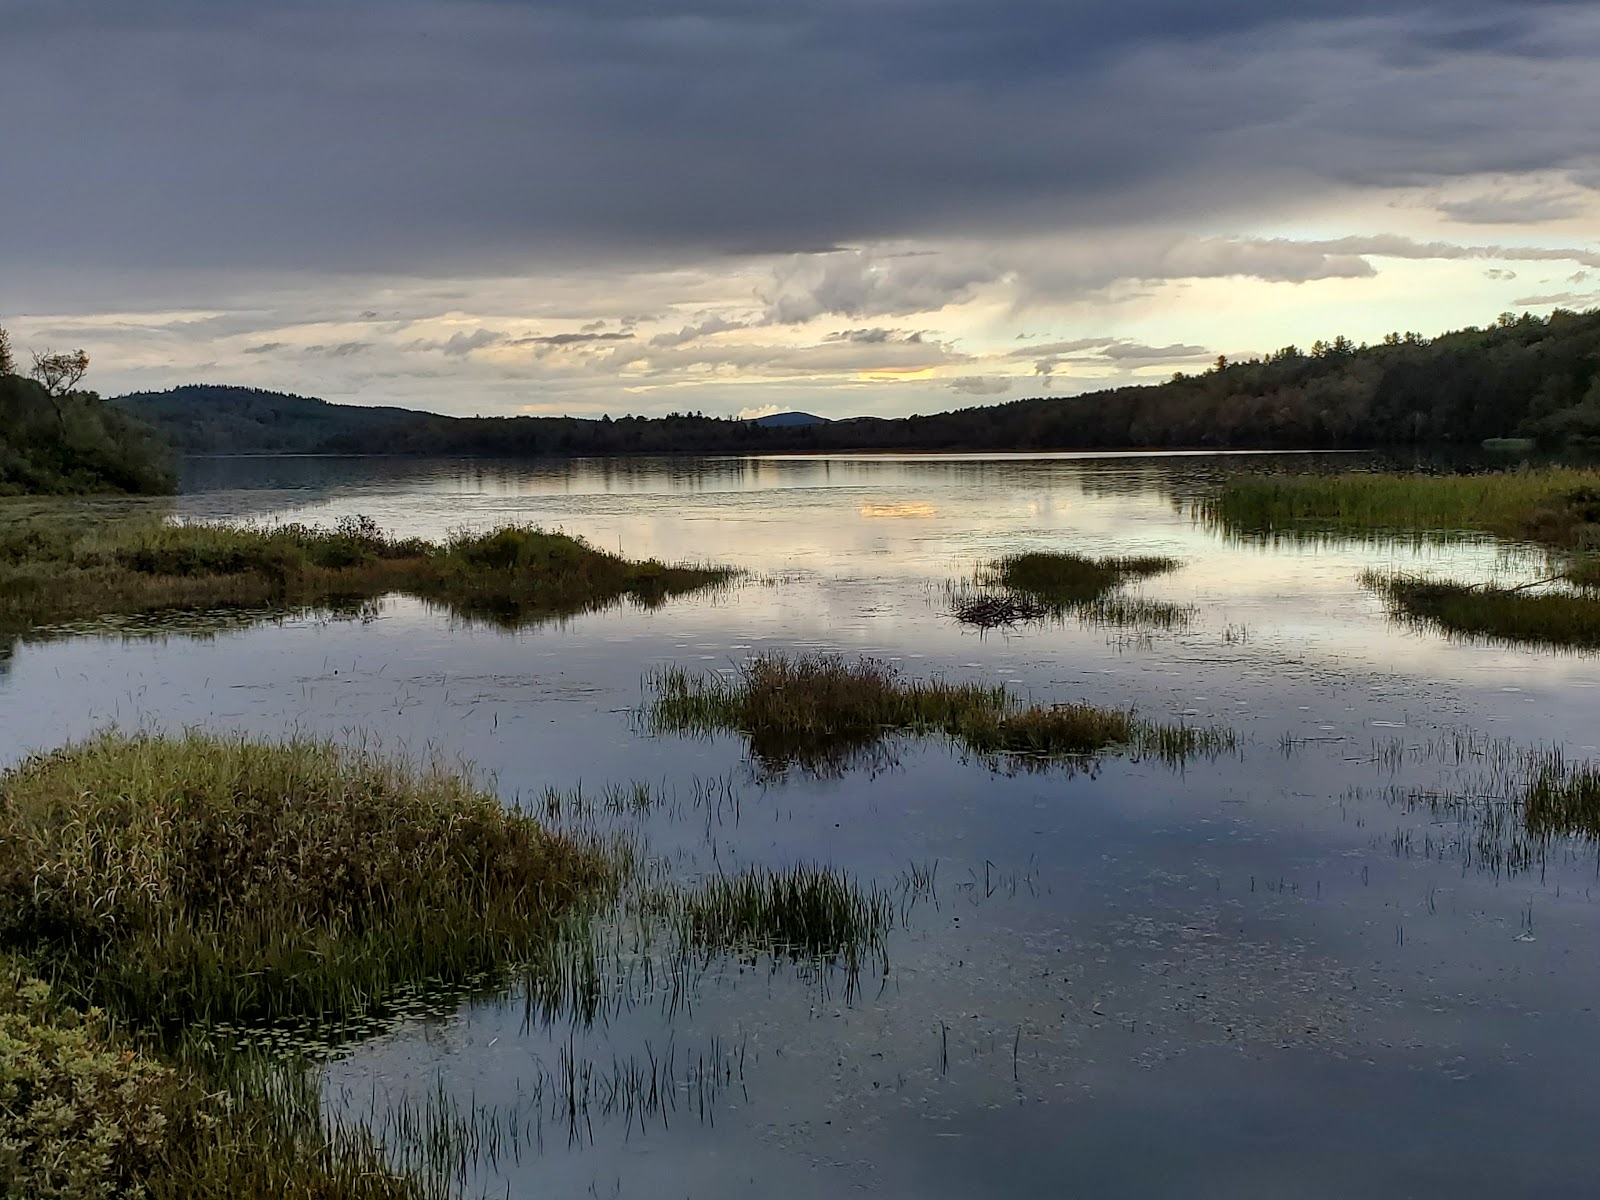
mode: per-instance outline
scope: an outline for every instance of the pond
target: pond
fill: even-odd
[[[546,1012],[515,991],[397,1020],[331,1059],[322,1082],[329,1111],[400,1137],[410,1121],[451,1119],[475,1131],[461,1165],[468,1194],[651,1197],[1022,1194],[1276,1196],[1560,1194],[1600,1165],[1591,1132],[1592,1065],[1600,1051],[1600,857],[1580,838],[1532,845],[1492,819],[1494,764],[1521,750],[1560,744],[1571,758],[1600,758],[1600,658],[1484,644],[1393,625],[1357,577],[1364,568],[1441,570],[1462,578],[1534,578],[1542,559],[1533,549],[1476,537],[1254,539],[1207,526],[1192,503],[1228,471],[1359,466],[1360,457],[1178,454],[634,459],[534,462],[289,458],[196,460],[188,465],[180,516],[328,522],[359,512],[406,536],[529,520],[630,556],[729,563],[747,572],[729,588],[512,631],[467,623],[411,599],[389,598],[356,611],[66,630],[20,643],[0,671],[0,761],[113,725],[326,734],[469,761],[511,802],[562,789],[650,784],[654,805],[588,805],[582,819],[630,832],[666,876],[690,880],[752,866],[830,865],[891,898],[894,927],[868,962],[844,965],[714,956],[665,977],[637,969],[642,950],[618,936],[599,1013]],[[891,739],[840,771],[773,770],[750,760],[741,737],[652,734],[640,715],[649,672],[670,665],[726,674],[762,650],[873,656],[918,677],[1003,683],[1030,701],[1132,706],[1144,717],[1237,730],[1238,750],[1178,767],[1114,756],[1076,770],[983,759],[934,740]],[[978,631],[951,617],[951,592],[994,557],[1034,550],[1174,557],[1179,568],[1129,585],[1130,595],[1178,606],[1177,622],[1053,619]]]

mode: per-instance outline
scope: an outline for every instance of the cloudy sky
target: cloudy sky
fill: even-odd
[[[1360,340],[1488,322],[1499,312],[1600,305],[1600,4],[1514,0],[638,0],[0,0],[0,321],[25,348],[84,346],[102,393],[216,381],[459,413],[737,413],[800,407],[828,415],[897,414],[1160,378],[1213,360],[1341,334]]]

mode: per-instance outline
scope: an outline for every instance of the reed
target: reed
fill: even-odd
[[[1441,630],[1453,636],[1486,639],[1507,644],[1585,650],[1600,649],[1600,598],[1579,593],[1470,584],[1403,573],[1367,572],[1360,577],[1363,585],[1381,594],[1390,617],[1408,624]]]
[[[1542,467],[1467,475],[1361,473],[1251,476],[1229,480],[1217,492],[1195,503],[1197,517],[1228,532],[1253,536],[1319,536],[1330,534],[1360,537],[1391,534],[1488,534],[1569,549],[1600,546],[1600,470],[1590,468]]]

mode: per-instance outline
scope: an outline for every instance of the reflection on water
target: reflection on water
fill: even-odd
[[[190,464],[183,514],[326,522],[357,511],[404,535],[535,520],[632,555],[735,562],[752,575],[725,593],[510,632],[454,622],[417,601],[392,596],[355,621],[303,613],[162,640],[90,633],[20,646],[0,682],[0,752],[8,760],[111,722],[353,734],[464,757],[493,773],[502,795],[528,803],[581,782],[591,799],[548,815],[636,834],[664,876],[685,882],[807,861],[842,871],[896,898],[886,960],[849,987],[758,954],[708,956],[688,980],[644,974],[637,954],[606,961],[616,1001],[593,1024],[529,1016],[523,994],[400,1023],[326,1068],[331,1107],[399,1134],[426,1101],[480,1132],[464,1178],[493,1194],[831,1197],[855,1188],[909,1196],[1024,1194],[1275,1196],[1569,1194],[1600,1165],[1588,1128],[1599,982],[1596,844],[1584,836],[1532,837],[1517,801],[1517,752],[1560,743],[1571,761],[1600,757],[1600,657],[1472,644],[1392,625],[1356,578],[1363,569],[1432,569],[1470,580],[1538,571],[1536,556],[1486,541],[1269,542],[1225,537],[1191,517],[1190,501],[1227,470],[1349,466],[1328,456],[887,458],[634,460],[523,464],[341,459],[215,460]],[[1239,756],[1167,768],[1112,758],[1090,773],[999,774],[938,744],[908,744],[840,778],[766,777],[749,763],[741,736],[653,737],[635,719],[648,673],[666,664],[724,673],[763,650],[877,655],[916,676],[1003,683],[1029,701],[1131,706],[1148,719],[1237,729]],[[1000,555],[1038,549],[1177,558],[1178,570],[1141,583],[1139,597],[1189,611],[1189,620],[1148,640],[1071,620],[977,633],[950,617],[945,586]],[[635,781],[669,801],[630,805]]]

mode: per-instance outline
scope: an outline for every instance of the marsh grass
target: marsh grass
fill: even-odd
[[[1005,557],[980,566],[969,581],[947,588],[951,613],[961,622],[983,628],[1074,616],[1092,625],[1119,626],[1135,625],[1168,629],[1186,626],[1193,614],[1189,607],[1117,594],[1127,583],[1176,570],[1178,561],[1164,556],[1091,557],[1070,552],[1032,552]]]
[[[893,921],[893,904],[888,894],[875,889],[865,890],[840,872],[819,866],[801,865],[786,871],[751,869],[735,875],[718,875],[678,895],[671,904],[671,919],[686,946],[713,952],[731,949],[746,953],[766,953],[783,957],[859,960],[865,951],[880,947]]]
[[[1160,725],[1140,720],[1132,711],[1075,703],[1041,706],[1024,704],[1002,687],[905,679],[893,666],[868,657],[850,661],[829,654],[790,658],[771,653],[747,660],[732,676],[692,674],[676,666],[658,671],[646,681],[651,694],[641,714],[653,731],[698,734],[738,732],[748,740],[751,756],[763,771],[778,775],[794,764],[811,773],[834,774],[850,768],[895,734],[941,735],[981,755],[1049,759],[1086,758],[1113,751],[1159,758],[1175,766],[1195,755],[1215,755],[1235,748],[1231,730]]]
[[[612,885],[617,867],[596,847],[558,836],[436,763],[418,768],[369,752],[311,740],[265,743],[192,733],[180,737],[110,734],[26,761],[0,777],[0,945],[38,966],[71,1001],[95,1004],[138,1027],[171,1033],[188,1024],[221,1021],[345,1021],[381,1007],[387,994],[408,981],[457,982],[510,963],[529,950],[561,912]]]
[[[1563,574],[1567,582],[1580,589],[1587,591],[1600,591],[1600,555],[1593,555],[1570,562]]]
[[[623,830],[604,844],[594,832],[553,832],[481,791],[462,773],[309,739],[267,744],[191,733],[181,737],[106,735],[28,760],[0,776],[0,1196],[115,1197],[142,1186],[148,1196],[428,1200],[464,1194],[472,1171],[519,1147],[522,1125],[450,1100],[365,1123],[326,1109],[318,1066],[341,1041],[456,1007],[465,995],[503,997],[520,982],[529,1019],[588,1027],[647,1000],[675,1013],[717,961],[731,954],[806,971],[824,990],[836,963],[853,991],[865,963],[882,958],[893,911],[889,897],[826,868],[758,869],[674,885]],[[580,1141],[600,1118],[665,1122],[684,1104],[708,1121],[723,1090],[742,1082],[744,1049],[714,1043],[708,1053],[618,1057],[607,1067],[569,1048],[532,1081],[535,1134],[547,1117]],[[636,785],[543,795],[546,816],[644,818],[669,801],[662,790]],[[696,781],[684,811],[737,809],[728,780]]]
[[[728,582],[735,572],[721,568],[629,560],[599,550],[576,538],[528,526],[510,526],[484,533],[460,533],[442,544],[388,536],[367,517],[348,517],[330,528],[293,524],[272,527],[169,523],[150,507],[67,509],[35,506],[19,507],[11,520],[0,525],[0,634],[20,634],[36,626],[93,617],[176,609],[285,608],[348,604],[396,592],[412,595],[455,615],[513,628],[627,601],[651,608],[676,595]]]
[[[1391,617],[1408,624],[1442,630],[1452,636],[1487,639],[1508,644],[1586,650],[1600,649],[1600,597],[1580,593],[1470,584],[1403,573],[1366,572],[1359,577],[1362,585],[1380,594]]]
[[[1525,821],[1529,832],[1539,836],[1560,835],[1577,835],[1592,840],[1600,840],[1600,768],[1591,763],[1569,763],[1557,749],[1545,755],[1523,795]]]
[[[1600,547],[1600,470],[1589,468],[1543,467],[1468,475],[1363,473],[1252,476],[1233,479],[1192,507],[1196,517],[1227,532],[1255,537],[1346,536],[1487,534],[1571,550]]]

